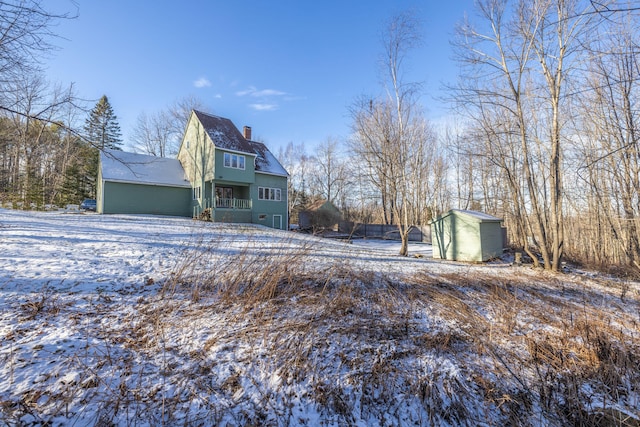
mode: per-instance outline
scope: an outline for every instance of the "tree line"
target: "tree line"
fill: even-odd
[[[422,46],[422,24],[412,10],[391,17],[380,33],[380,88],[357,98],[349,107],[352,133],[342,141],[332,136],[308,153],[303,144],[289,143],[278,155],[290,174],[289,207],[293,214],[312,199],[327,198],[341,209],[348,220],[397,224],[403,243],[401,252],[406,256],[409,226],[425,224],[449,208],[482,210],[505,219],[511,245],[527,252],[535,264],[558,272],[566,259],[605,267],[612,265],[640,269],[640,166],[638,108],[640,4],[632,0],[479,0],[470,14],[456,28],[452,42],[459,67],[458,80],[447,87],[447,99],[437,101],[450,105],[452,121],[436,129],[422,109],[425,94],[421,82],[411,81],[407,69],[416,48]],[[51,48],[53,23],[74,16],[49,14],[38,0],[0,2],[0,199],[26,206],[75,202],[95,194],[96,154],[105,148],[118,148],[121,141],[117,119],[104,96],[90,111],[71,87],[52,86],[45,81],[37,59]],[[139,151],[158,156],[174,155],[189,110],[202,106],[198,100],[188,98],[154,114],[140,114],[131,141]]]
[[[57,36],[50,30],[61,20],[75,18],[70,14],[56,14],[48,12],[39,0],[0,1],[0,201],[17,207],[38,208],[54,204],[78,203],[83,198],[94,197],[99,152],[106,148],[119,149],[121,142],[120,130],[117,119],[107,97],[103,96],[89,112],[74,90],[73,85],[66,87],[49,84],[41,67],[40,58],[53,48],[52,40]]]
[[[455,43],[462,79],[450,88],[452,100],[467,123],[461,135],[465,142],[457,147],[464,162],[456,166],[473,172],[460,174],[481,183],[481,204],[492,208],[507,220],[513,244],[524,249],[534,261],[551,270],[561,270],[564,258],[605,266],[618,265],[640,267],[638,246],[639,180],[637,136],[638,62],[638,3],[625,1],[538,0],[528,2],[478,1],[475,23],[470,20],[459,26]],[[478,199],[478,191],[469,197]]]
[[[285,156],[292,174],[291,204],[310,197],[324,197],[336,203],[349,219],[397,224],[402,237],[410,224],[423,224],[450,208],[482,210],[505,219],[511,245],[528,253],[534,264],[555,271],[561,270],[564,261],[571,260],[605,268],[612,266],[640,269],[640,165],[638,109],[640,4],[632,1],[534,0],[479,0],[470,15],[457,26],[452,43],[459,68],[458,81],[447,86],[446,102],[452,109],[451,122],[437,129],[426,119],[418,101],[422,88],[419,83],[405,81],[403,67],[410,51],[420,43],[420,26],[411,12],[391,18],[381,38],[383,87],[379,96],[367,94],[356,100],[350,109],[353,132],[344,142],[320,145],[315,154],[298,156],[296,162]],[[287,154],[302,152],[289,147]],[[333,164],[331,174],[322,169]]]
[[[10,111],[5,110],[0,116],[0,201],[11,204],[14,208],[19,207],[41,209],[50,205],[63,206],[70,203],[78,203],[85,198],[95,198],[99,153],[107,149],[121,149],[120,128],[107,96],[103,96],[88,113],[83,129],[77,131],[74,123],[64,122],[65,118],[71,119],[82,111],[68,102],[61,104],[60,109],[52,108],[44,115],[39,107],[49,107],[51,102],[44,92],[16,92],[20,98],[11,107]],[[36,86],[33,90],[39,90],[45,86]]]
[[[0,1],[0,203],[27,209],[80,202],[83,198],[95,198],[99,153],[109,149],[122,149],[122,138],[118,119],[107,96],[103,95],[90,109],[91,101],[84,100],[75,91],[73,85],[66,87],[49,83],[41,66],[41,58],[54,49],[56,35],[52,30],[61,20],[74,19],[76,15],[69,13],[55,14],[46,10],[41,0],[21,0],[17,1]],[[174,155],[191,108],[202,106],[196,98],[187,97],[152,115],[140,114],[131,141],[137,151],[159,156]]]

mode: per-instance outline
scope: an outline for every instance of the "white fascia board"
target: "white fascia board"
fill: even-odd
[[[155,186],[165,187],[184,188],[190,188],[192,187],[190,183],[188,184],[176,185],[178,184],[158,183],[145,182],[135,181],[124,180],[112,179],[106,179],[102,182],[109,182],[120,183],[140,185]]]

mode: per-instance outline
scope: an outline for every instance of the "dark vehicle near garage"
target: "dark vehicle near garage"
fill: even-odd
[[[84,199],[80,205],[80,210],[96,211],[97,207],[97,203],[95,199]]]

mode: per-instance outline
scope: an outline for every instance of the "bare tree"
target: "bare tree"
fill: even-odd
[[[170,124],[171,126],[170,131],[172,135],[177,135],[176,147],[172,147],[177,154],[179,141],[184,132],[191,114],[191,110],[201,110],[205,109],[205,105],[202,100],[195,96],[189,95],[177,100],[167,108],[166,114],[169,118]]]
[[[350,142],[351,151],[359,158],[362,163],[360,170],[360,177],[366,179],[373,187],[377,189],[381,204],[383,221],[386,225],[395,223],[394,213],[397,200],[394,184],[395,170],[394,156],[392,151],[393,145],[391,123],[391,111],[388,102],[362,98],[351,107],[354,135]]]
[[[328,138],[325,142],[317,146],[313,157],[310,159],[312,164],[310,178],[310,182],[313,195],[326,199],[335,205],[343,206],[349,180],[347,174],[347,166],[339,150],[339,141],[334,138]]]
[[[169,145],[175,141],[175,134],[172,132],[173,126],[169,117],[165,111],[160,111],[159,113],[149,116],[144,112],[139,115],[133,131],[132,137],[134,144],[134,149],[148,155],[160,157],[165,157],[169,154],[176,154],[177,150]]]
[[[180,142],[192,110],[202,109],[203,103],[198,99],[194,97],[186,97],[175,102],[165,109],[159,111],[150,115],[144,112],[139,115],[132,136],[134,143],[134,149],[138,151],[149,155],[161,157],[174,156],[178,153]]]
[[[68,89],[52,86],[46,82],[40,69],[41,62],[55,47],[52,43],[56,36],[53,29],[60,20],[75,17],[67,13],[53,13],[45,8],[41,0],[9,0],[0,2],[0,118],[3,122],[2,155],[2,169],[3,193],[15,201],[24,202],[28,208],[33,202],[39,206],[55,198],[60,170],[60,139],[56,131],[67,123],[59,118],[62,107],[75,106],[76,98],[71,85]]]
[[[12,88],[5,98],[11,105],[11,109],[5,109],[2,115],[3,123],[3,189],[9,197],[15,201],[24,203],[28,207],[33,203],[39,206],[49,203],[54,196],[57,183],[56,176],[60,170],[59,166],[61,153],[63,152],[57,130],[63,126],[60,119],[64,109],[70,106],[69,100],[73,95],[72,89],[63,90],[60,86],[52,87],[40,74],[26,74],[6,86]]]
[[[289,173],[289,178],[287,182],[288,188],[288,210],[291,217],[289,223],[296,223],[298,220],[297,214],[300,209],[306,202],[308,195],[308,172],[310,161],[303,144],[296,144],[289,142],[286,147],[280,149],[278,156],[278,160]]]
[[[574,232],[575,243],[572,247],[590,261],[608,265],[613,263],[633,266],[640,270],[640,153],[638,146],[640,135],[640,118],[636,105],[640,93],[638,87],[640,80],[640,58],[637,46],[640,39],[637,16],[628,15],[622,19],[614,21],[610,20],[595,33],[589,46],[587,89],[580,98],[579,108],[583,113],[576,122],[576,134],[581,138],[576,163],[581,165],[578,176],[584,179],[586,186],[584,190],[587,216],[590,222]],[[596,238],[599,243],[596,248],[589,243],[588,238]]]
[[[425,202],[429,197],[429,192],[425,185],[428,181],[427,175],[437,172],[439,176],[444,172],[444,161],[440,161],[440,168],[435,169],[435,136],[418,106],[418,94],[421,88],[420,84],[406,81],[404,76],[406,59],[409,52],[421,43],[420,26],[414,15],[407,12],[391,18],[382,36],[383,52],[381,63],[386,95],[382,99],[358,100],[352,108],[353,127],[357,137],[351,142],[352,150],[363,159],[369,172],[368,176],[372,184],[379,189],[386,220],[397,225],[401,240],[400,255],[408,256],[408,239],[411,226],[422,220]]]
[[[38,71],[41,56],[45,55],[52,50],[54,46],[51,41],[55,36],[52,29],[57,21],[71,18],[70,14],[54,14],[44,9],[41,0],[9,0],[0,2],[0,110],[10,109],[13,113],[17,110],[11,108],[11,94],[15,80]]]
[[[505,0],[482,0],[476,3],[482,28],[477,28],[468,23],[459,28],[458,56],[465,68],[467,79],[457,88],[458,103],[464,104],[476,121],[489,144],[519,144],[518,151],[512,153],[515,164],[507,158],[495,158],[495,163],[509,176],[511,199],[518,214],[524,248],[537,263],[537,257],[529,250],[528,241],[540,250],[545,268],[555,270],[560,268],[564,247],[564,217],[563,154],[566,137],[562,131],[569,115],[566,89],[569,79],[578,72],[573,66],[578,58],[585,34],[599,15],[587,13],[593,9],[590,3],[577,0],[539,0],[512,2]]]

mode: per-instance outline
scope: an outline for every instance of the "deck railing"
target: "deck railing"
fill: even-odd
[[[216,197],[216,208],[231,209],[252,209],[252,201],[249,199],[224,198]]]

